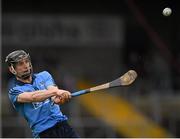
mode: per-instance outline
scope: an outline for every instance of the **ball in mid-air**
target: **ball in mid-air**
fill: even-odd
[[[170,16],[172,12],[171,8],[168,8],[168,7],[164,9],[162,13],[163,13],[164,16]]]

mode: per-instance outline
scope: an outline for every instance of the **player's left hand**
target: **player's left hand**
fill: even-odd
[[[54,100],[53,98],[54,103],[59,105],[64,104],[64,103],[69,101],[71,98],[71,93],[69,91],[65,91],[59,96],[55,96]]]

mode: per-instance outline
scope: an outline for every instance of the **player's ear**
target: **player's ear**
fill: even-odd
[[[12,74],[16,75],[17,73],[14,68],[13,66],[9,66],[9,70]]]

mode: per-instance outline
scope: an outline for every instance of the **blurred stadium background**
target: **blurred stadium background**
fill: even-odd
[[[58,87],[72,91],[104,83],[115,79],[130,69],[136,70],[139,76],[135,83],[128,87],[121,87],[107,90],[93,94],[90,94],[75,98],[70,102],[62,106],[63,111],[69,118],[69,122],[77,131],[81,137],[145,137],[180,137],[180,59],[179,55],[180,29],[180,2],[177,0],[157,0],[151,1],[135,0],[113,1],[87,1],[81,2],[75,1],[71,2],[60,0],[40,0],[36,1],[30,0],[2,0],[2,70],[1,74],[2,78],[1,99],[1,137],[11,138],[12,137],[31,137],[31,132],[26,122],[13,108],[8,98],[7,92],[8,82],[12,76],[7,71],[7,67],[4,62],[6,55],[12,51],[18,49],[23,49],[30,53],[35,73],[43,70],[47,70],[53,75]],[[162,10],[167,6],[171,7],[173,12],[171,16],[165,18],[162,14]]]

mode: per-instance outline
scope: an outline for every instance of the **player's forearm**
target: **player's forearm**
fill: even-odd
[[[19,95],[17,101],[20,102],[24,103],[25,102],[40,102],[46,100],[46,99],[56,95],[56,92],[53,90],[37,90],[39,91],[29,92],[25,92]]]

